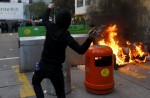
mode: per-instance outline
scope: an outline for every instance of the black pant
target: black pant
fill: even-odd
[[[57,72],[50,72],[47,70],[37,70],[39,71],[35,71],[33,76],[32,78],[32,82],[35,93],[37,97],[38,98],[44,98],[43,89],[42,91],[41,83],[44,78],[46,78],[50,79],[54,87],[57,97],[58,98],[67,98],[65,97],[64,82],[64,78],[62,70],[57,70]]]

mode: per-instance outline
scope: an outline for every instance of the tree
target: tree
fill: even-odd
[[[41,19],[44,13],[47,8],[47,3],[46,5],[44,1],[43,3],[43,0],[38,1],[40,2],[35,2],[29,5],[29,9],[30,15],[33,20],[36,19]]]
[[[73,16],[74,14],[75,9],[74,11],[75,7],[75,0],[53,0],[53,2],[54,2],[57,9],[60,9],[65,8],[70,10]]]

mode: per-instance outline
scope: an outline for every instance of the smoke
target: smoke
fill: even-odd
[[[133,41],[134,41],[137,36],[136,32],[139,30],[137,26],[137,20],[139,9],[146,9],[146,10],[150,8],[150,1],[148,0],[96,0],[97,2],[96,4],[92,5],[87,9],[89,17],[90,17],[90,24],[95,25],[99,25],[104,24],[106,25],[117,24],[117,25],[119,29],[119,35],[120,39],[124,39],[122,41],[126,40]]]
[[[150,9],[150,0],[141,0],[141,2],[145,8],[146,7],[149,11]]]
[[[126,24],[134,20],[134,17],[136,17],[136,7],[137,5],[135,1],[138,1],[136,0],[99,0],[99,1],[96,6],[97,7],[94,7],[95,5],[92,6],[88,9],[89,15],[91,19],[91,23],[96,24],[94,25],[100,24],[104,24],[117,23],[122,22],[120,23]],[[92,10],[89,10],[90,9]]]

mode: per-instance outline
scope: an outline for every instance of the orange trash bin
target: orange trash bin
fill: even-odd
[[[86,89],[89,93],[96,94],[106,94],[111,93],[114,87],[114,80],[113,69],[114,71],[113,62],[113,52],[111,48],[107,46],[101,45],[94,45],[90,47],[85,54],[85,80],[84,82]]]

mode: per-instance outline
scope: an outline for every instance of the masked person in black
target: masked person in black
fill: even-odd
[[[41,82],[44,78],[46,78],[50,79],[53,85],[56,92],[57,98],[67,98],[65,97],[64,82],[64,78],[62,70],[62,63],[64,62],[65,58],[65,51],[67,46],[68,46],[78,53],[80,54],[84,54],[86,52],[90,45],[93,39],[93,38],[89,36],[85,42],[81,45],[78,44],[71,35],[69,31],[67,31],[68,28],[71,22],[71,13],[67,10],[63,9],[59,11],[56,15],[56,23],[53,23],[49,22],[49,18],[52,8],[54,8],[54,4],[52,3],[53,4],[49,4],[48,9],[47,9],[43,18],[43,24],[45,25],[46,29],[46,36],[42,53],[41,59],[38,65],[35,70],[34,74],[32,78],[32,82],[35,93],[37,97],[38,98],[44,98],[43,89],[42,91]]]

